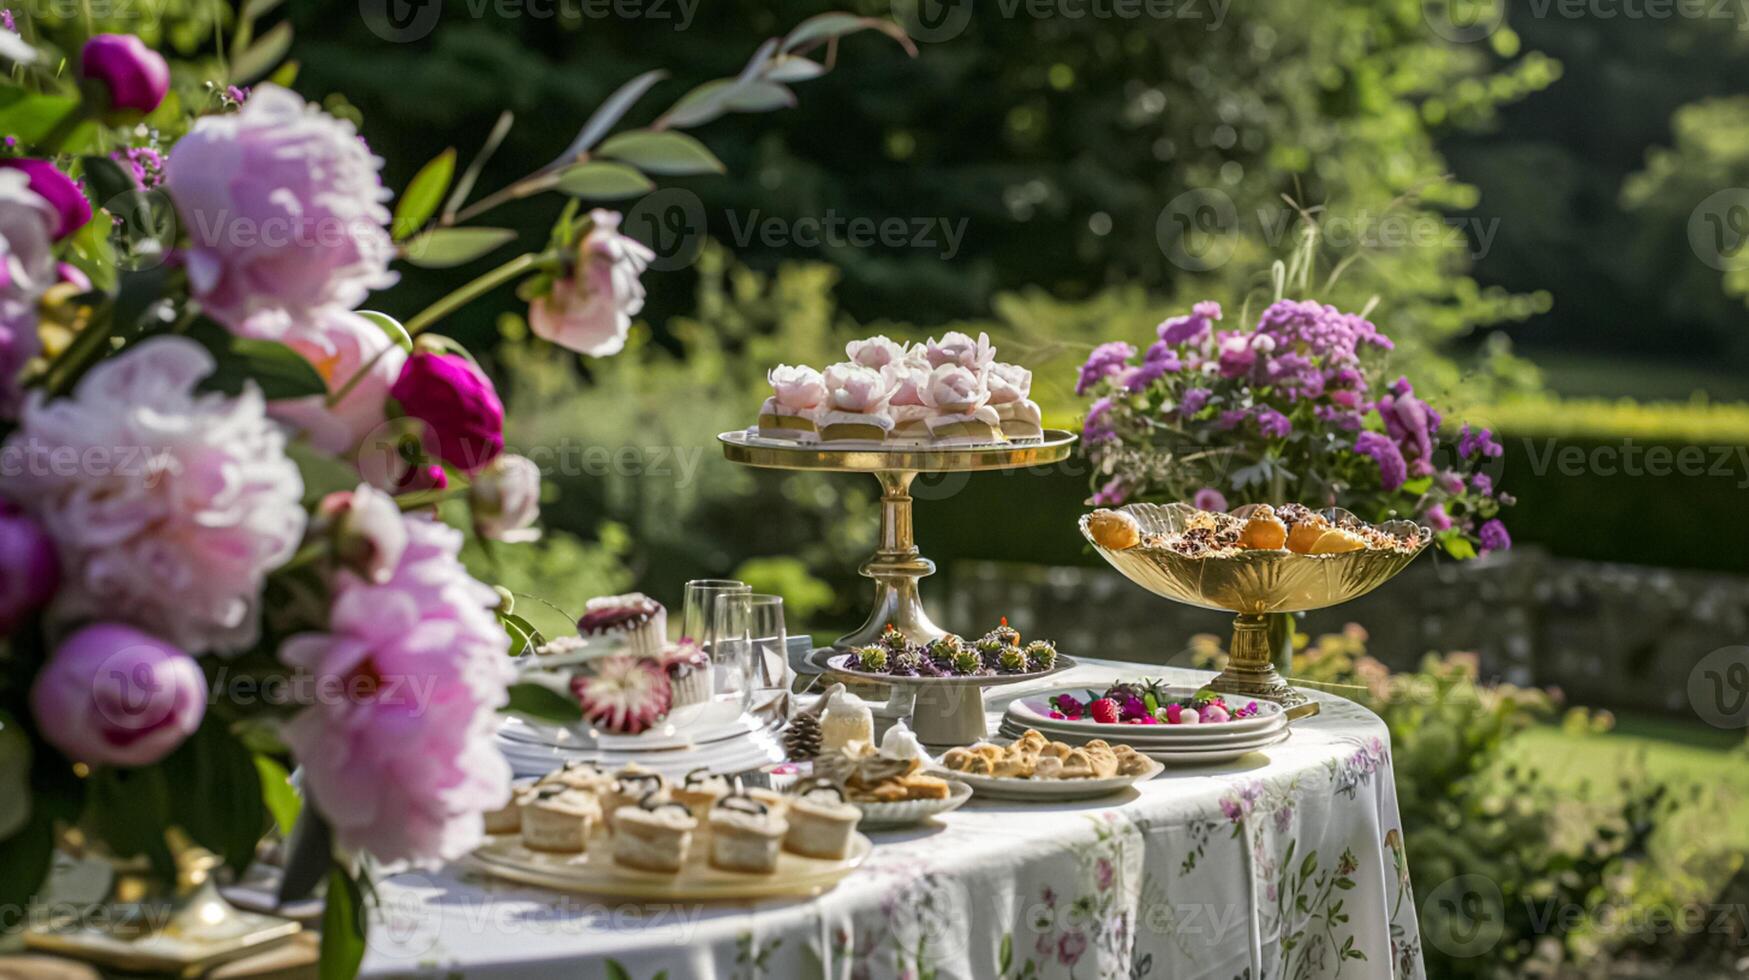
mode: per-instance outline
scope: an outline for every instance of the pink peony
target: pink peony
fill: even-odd
[[[509,767],[492,742],[497,708],[507,702],[506,687],[512,677],[507,638],[492,612],[499,600],[495,591],[470,577],[458,561],[462,533],[433,519],[405,516],[408,545],[388,580],[375,584],[347,571],[336,572],[327,632],[294,635],[279,648],[282,661],[310,676],[311,699],[283,728],[283,738],[303,768],[310,799],[331,824],[339,847],[369,852],[381,860],[430,862],[457,858],[481,842],[483,812],[503,805],[509,797]]]
[[[81,51],[79,72],[84,79],[98,83],[107,94],[110,110],[135,115],[149,113],[156,109],[168,91],[170,75],[166,60],[134,35],[101,34],[90,37]]]
[[[458,354],[419,352],[407,360],[390,391],[406,415],[424,422],[435,438],[437,453],[446,462],[464,472],[473,473],[494,460],[503,450],[503,406],[490,380],[467,358]]]
[[[823,377],[831,409],[854,413],[876,413],[885,408],[893,393],[893,381],[882,372],[849,362],[833,365],[825,371]]]
[[[236,398],[193,390],[215,368],[211,354],[190,339],[162,335],[135,344],[118,356],[98,363],[81,380],[70,397],[52,401],[33,393],[0,458],[0,489],[37,519],[57,544],[65,581],[50,611],[64,621],[101,616],[133,623],[192,653],[244,650],[257,640],[260,596],[265,575],[293,555],[306,526],[300,472],[284,454],[285,434],[267,418],[259,391],[250,385]]]
[[[947,413],[966,414],[976,411],[988,401],[990,393],[981,374],[956,364],[945,364],[932,371],[928,385],[920,392],[925,405]]]
[[[555,282],[551,292],[532,301],[529,312],[529,328],[538,336],[573,351],[592,357],[607,357],[622,351],[633,317],[641,311],[646,294],[639,278],[655,254],[642,244],[619,233],[621,214],[596,208],[589,215],[594,225],[581,242],[572,274]]]
[[[22,398],[17,383],[24,366],[40,352],[37,299],[56,280],[56,265],[53,253],[54,232],[61,218],[51,203],[31,188],[29,176],[19,168],[0,169],[0,418],[14,418]]]
[[[329,536],[337,560],[356,574],[377,585],[386,582],[400,563],[407,545],[408,536],[401,512],[393,499],[365,483],[354,490],[333,492],[323,497],[316,507],[317,530]]]
[[[994,350],[986,333],[981,333],[975,341],[967,334],[955,331],[946,333],[939,342],[930,337],[925,346],[925,353],[931,368],[938,368],[950,364],[974,370],[980,370],[993,362]]]
[[[44,738],[71,759],[95,765],[142,766],[157,762],[176,748],[201,725],[209,688],[195,660],[166,641],[127,626],[104,622],[84,627],[63,640],[37,677],[30,696],[31,709]]]
[[[11,501],[0,499],[0,637],[11,633],[26,617],[51,599],[59,583],[60,573],[53,543],[40,526]]]
[[[928,386],[931,370],[925,358],[908,356],[903,359],[891,362],[881,369],[893,391],[890,403],[896,406],[923,406],[922,389]]]
[[[529,530],[540,516],[541,473],[538,466],[528,458],[517,454],[503,454],[474,476],[468,491],[475,530],[480,537],[491,540],[509,541],[532,540],[539,533]]]
[[[385,406],[391,387],[401,375],[408,355],[379,326],[359,314],[337,309],[316,311],[307,325],[279,338],[311,363],[327,384],[329,395],[276,400],[268,404],[269,414],[306,434],[312,446],[326,453],[341,455],[352,451],[368,433],[385,422]],[[346,388],[346,396],[330,406],[329,398]]]
[[[262,84],[239,112],[203,115],[176,144],[166,167],[166,185],[192,241],[186,258],[189,284],[209,314],[235,331],[260,313],[300,321],[323,307],[356,308],[371,290],[391,285],[397,279],[387,268],[395,250],[386,227],[391,215],[384,203],[391,195],[379,178],[380,159],[370,154],[351,123],[332,117],[286,89]]]
[[[825,383],[820,372],[810,367],[780,364],[768,371],[767,379],[773,390],[773,395],[778,405],[786,409],[798,411],[816,408],[828,398]]]
[[[28,180],[29,189],[49,204],[56,216],[52,234],[54,239],[59,240],[73,233],[90,221],[93,212],[89,201],[74,181],[48,160],[25,158],[0,158],[0,168],[16,170],[24,174]]]
[[[902,344],[894,341],[884,335],[877,335],[866,339],[850,341],[846,346],[846,356],[849,361],[878,370],[892,363],[903,361],[907,355],[906,347]]]

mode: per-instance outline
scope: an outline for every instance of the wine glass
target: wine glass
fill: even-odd
[[[746,643],[734,643],[723,649],[719,632],[720,610],[726,597],[751,594],[751,586],[744,582],[724,579],[699,579],[686,583],[682,622],[683,636],[694,640],[711,661],[713,699],[740,703],[744,710],[752,694],[744,679],[744,669],[741,660],[747,653]],[[744,616],[727,621],[730,637],[737,636],[735,629],[745,623]],[[749,636],[744,629],[738,636]]]
[[[746,693],[741,698],[744,707],[756,708],[759,713],[773,712],[780,716],[787,715],[786,693],[787,639],[783,600],[780,596],[749,593],[729,593],[718,600],[719,622],[717,637],[722,649],[725,672],[739,678]]]

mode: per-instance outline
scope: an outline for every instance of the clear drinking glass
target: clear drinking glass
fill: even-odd
[[[787,632],[782,598],[773,594],[732,593],[720,597],[717,604],[718,616],[717,639],[722,656],[718,673],[738,679],[745,693],[741,695],[743,709],[752,708],[757,712],[773,711],[782,714],[786,701]]]
[[[685,591],[681,634],[694,640],[711,661],[713,694],[718,700],[739,701],[744,710],[751,697],[751,688],[746,679],[748,667],[744,662],[750,657],[750,625],[746,623],[746,613],[726,621],[720,619],[725,597],[751,595],[751,586],[744,582],[722,579],[702,579],[687,582]],[[718,630],[728,628],[730,641],[726,647]]]

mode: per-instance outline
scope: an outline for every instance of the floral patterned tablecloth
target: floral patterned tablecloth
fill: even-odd
[[[401,874],[382,881],[364,971],[375,976],[710,978],[1134,978],[1282,980],[1424,977],[1414,903],[1402,846],[1387,730],[1377,716],[1346,700],[1320,694],[1322,714],[1295,724],[1292,738],[1262,754],[1219,766],[1170,770],[1132,792],[1096,801],[1045,805],[974,801],[932,827],[870,834],[877,846],[865,865],[834,890],[814,900],[664,907],[552,892],[505,883],[459,868]],[[1172,683],[1197,684],[1209,675],[1194,671],[1085,661],[1074,670],[1039,684],[991,691],[992,731],[1007,700],[1027,691],[1164,673]]]

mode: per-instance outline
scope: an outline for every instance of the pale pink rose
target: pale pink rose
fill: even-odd
[[[928,339],[926,346],[926,356],[933,369],[949,364],[954,364],[977,371],[994,361],[994,349],[991,345],[987,333],[980,333],[975,341],[966,333],[954,331],[946,333],[939,342],[933,338]]]
[[[28,175],[20,170],[0,167],[0,418],[14,418],[22,398],[17,382],[24,365],[40,352],[37,300],[56,279],[56,265],[53,250],[54,234],[59,218],[54,206],[30,188]]]
[[[428,863],[461,857],[482,841],[482,812],[502,806],[509,798],[509,767],[493,742],[497,708],[507,703],[507,686],[513,676],[506,635],[492,612],[499,600],[495,591],[470,577],[457,559],[462,542],[461,532],[430,518],[406,515],[408,545],[390,577],[379,585],[343,570],[331,582],[334,597],[326,632],[294,635],[280,647],[280,660],[310,676],[311,701],[283,726],[282,737],[302,767],[310,798],[331,826],[341,849],[368,852],[380,860]]]
[[[924,404],[939,411],[955,414],[967,414],[975,411],[988,402],[989,390],[982,375],[964,367],[950,363],[937,367],[930,376],[928,385],[921,391]]]
[[[538,531],[531,529],[540,513],[541,474],[538,466],[526,457],[511,453],[500,456],[485,468],[473,475],[468,492],[475,531],[482,538],[501,541],[527,541],[538,537]]]
[[[370,154],[351,123],[331,116],[287,89],[260,84],[239,112],[202,115],[176,144],[165,167],[165,183],[192,242],[185,257],[189,283],[207,313],[236,331],[260,311],[283,311],[295,321],[321,307],[355,308],[373,290],[396,282],[388,267],[395,251],[387,228],[391,215],[384,203],[392,196],[380,181],[381,159]]]
[[[1018,365],[1001,363],[992,363],[985,377],[990,391],[989,404],[1004,404],[1026,400],[1029,396],[1033,375],[1030,370]]]
[[[622,215],[597,208],[589,214],[594,225],[580,244],[573,274],[554,283],[551,292],[530,303],[529,326],[537,336],[576,352],[593,357],[608,357],[622,350],[633,318],[642,308],[646,294],[639,278],[655,254],[642,244],[618,233]]]
[[[895,406],[923,406],[922,390],[928,385],[931,370],[926,359],[921,356],[908,356],[901,360],[891,362],[882,369],[893,388],[891,404]]]
[[[308,360],[328,385],[329,395],[269,401],[269,414],[306,434],[313,447],[330,454],[348,454],[365,435],[385,421],[385,404],[408,356],[379,326],[359,314],[337,309],[318,310],[307,325],[284,336],[283,341]],[[346,394],[337,404],[328,405],[329,398],[350,384]]]
[[[777,404],[786,409],[797,411],[815,408],[826,400],[827,392],[824,380],[820,372],[810,367],[779,364],[768,372],[767,379],[773,390]]]
[[[878,370],[889,364],[905,359],[907,352],[905,346],[883,335],[877,335],[866,339],[850,341],[846,346],[846,357],[852,362]]]
[[[316,518],[321,530],[328,534],[333,544],[336,558],[355,573],[376,584],[386,582],[400,562],[407,546],[408,535],[399,507],[391,497],[366,483],[351,491],[336,491],[325,496],[317,505]]]
[[[265,576],[294,554],[306,526],[300,471],[285,455],[285,433],[267,417],[261,393],[251,383],[235,398],[194,389],[215,368],[212,356],[194,340],[164,335],[140,342],[91,368],[68,397],[50,401],[38,392],[27,400],[19,427],[5,444],[0,490],[36,518],[57,545],[64,581],[50,611],[61,622],[100,618],[137,625],[192,653],[246,650],[258,637],[259,602]]]
[[[853,413],[878,413],[886,406],[892,394],[889,379],[879,371],[849,362],[834,365],[828,368],[823,376],[831,407],[836,410]]]

